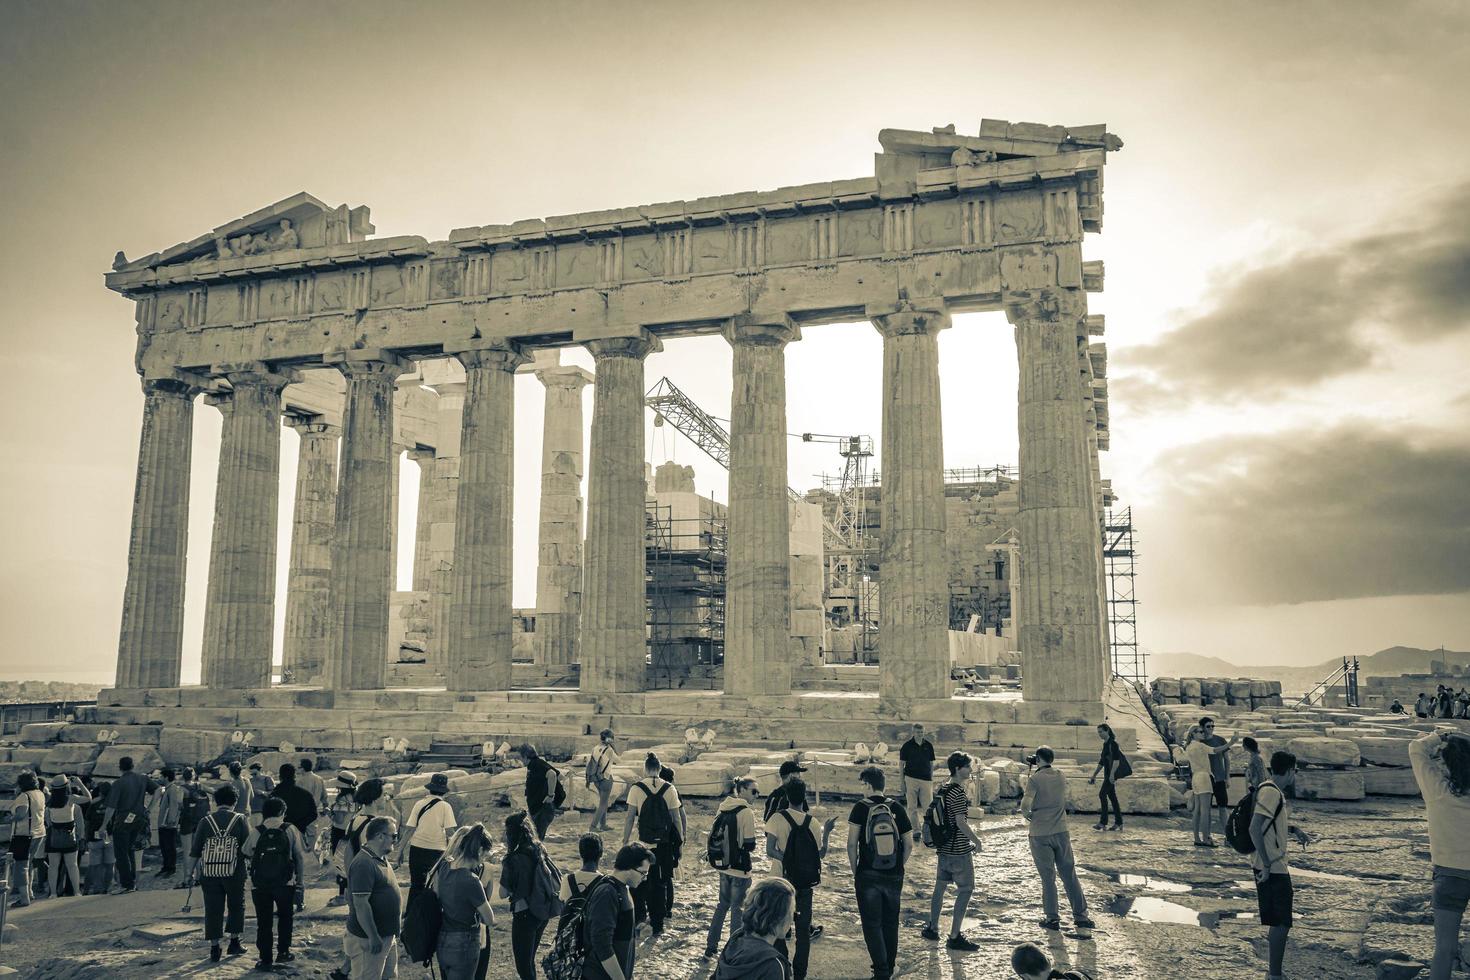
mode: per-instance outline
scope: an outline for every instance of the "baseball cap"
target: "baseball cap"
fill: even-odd
[[[782,779],[795,773],[806,772],[807,768],[803,766],[798,762],[794,760],[789,760],[782,763],[779,769],[779,774]]]

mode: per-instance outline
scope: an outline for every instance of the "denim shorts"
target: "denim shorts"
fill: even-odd
[[[949,854],[941,852],[937,856],[936,886],[953,881],[958,889],[974,888],[974,868],[973,853],[957,854]]]
[[[1432,907],[1436,909],[1464,913],[1470,901],[1470,876],[1470,872],[1458,872],[1435,866],[1433,873],[1433,890]]]

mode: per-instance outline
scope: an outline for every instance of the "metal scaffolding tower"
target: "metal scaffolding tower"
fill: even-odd
[[[1107,602],[1111,641],[1112,668],[1114,675],[1140,683],[1147,682],[1146,655],[1138,646],[1136,625],[1137,605],[1135,586],[1135,565],[1137,554],[1134,540],[1135,530],[1130,507],[1119,512],[1107,511],[1103,531],[1104,554],[1108,587]]]

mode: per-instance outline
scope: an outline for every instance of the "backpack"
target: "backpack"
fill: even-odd
[[[181,808],[179,824],[179,833],[183,835],[192,834],[210,812],[210,802],[207,795],[196,788],[191,788],[188,792]]]
[[[890,801],[870,801],[861,841],[866,859],[859,862],[864,869],[879,872],[890,872],[898,869],[900,857],[899,832]]]
[[[233,813],[228,823],[222,829],[213,813],[204,819],[204,828],[208,830],[210,835],[206,840],[201,851],[201,877],[219,879],[234,877],[238,869],[240,853],[240,841],[232,832],[237,821],[243,819],[239,813]]]
[[[437,949],[443,922],[442,904],[437,893],[438,875],[431,875],[425,887],[411,896],[404,911],[400,932],[401,943],[411,962],[427,966],[431,964],[432,959]]]
[[[565,906],[549,952],[542,960],[543,976],[550,980],[580,980],[588,953],[585,934],[586,930],[585,916],[588,900],[596,888],[610,879],[605,875],[599,875],[584,889],[579,888],[574,881],[570,883],[571,896]]]
[[[739,836],[739,815],[744,807],[737,807],[730,810],[723,810],[718,813],[709,834],[707,848],[707,861],[714,870],[750,870],[737,867],[738,855],[744,853]]]
[[[638,834],[641,841],[647,843],[660,844],[673,837],[674,823],[664,795],[670,785],[666,782],[656,793],[641,780],[637,785],[644,790],[645,798],[638,811]]]
[[[536,848],[531,855],[536,864],[533,870],[530,893],[526,898],[529,912],[537,918],[546,921],[559,916],[562,911],[562,903],[559,898],[561,879],[561,873],[543,848]]]
[[[810,888],[820,883],[822,866],[819,847],[812,826],[812,817],[807,813],[804,823],[798,823],[789,810],[782,810],[780,815],[791,825],[782,859],[783,876],[794,888]]]
[[[557,781],[552,798],[552,804],[556,809],[561,809],[565,803],[566,797],[565,781],[561,770],[555,768],[548,765],[548,773],[555,773],[557,777]]]
[[[1230,844],[1238,853],[1249,855],[1257,851],[1250,833],[1259,787],[1249,791],[1245,797],[1236,804],[1227,817],[1225,836]],[[1269,821],[1273,825],[1284,807],[1284,793],[1280,805]],[[1260,786],[1271,785],[1275,789],[1275,784],[1268,780]]]
[[[596,749],[588,757],[585,768],[585,783],[590,786],[598,784],[604,776],[606,771],[603,762],[606,758],[606,752],[599,753]]]
[[[943,788],[933,795],[923,817],[921,833],[924,845],[932,849],[942,849],[949,845],[956,829],[949,821],[944,799],[945,792]]]
[[[284,827],[271,828],[261,827],[251,856],[250,873],[254,888],[272,888],[290,883],[294,872],[291,843],[287,832]]]
[[[77,827],[78,806],[72,802],[68,807],[72,819],[68,821],[59,821],[52,818],[49,806],[45,818],[47,834],[46,839],[46,851],[62,852],[76,849],[78,844]]]

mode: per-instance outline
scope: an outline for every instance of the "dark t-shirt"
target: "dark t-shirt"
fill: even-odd
[[[582,976],[585,980],[605,980],[609,976],[602,967],[602,961],[610,955],[616,958],[625,977],[632,975],[635,955],[635,907],[628,888],[613,878],[594,888],[587,901],[585,916],[585,940],[589,955],[584,960]]]
[[[928,741],[917,742],[911,738],[900,748],[900,759],[903,764],[903,773],[906,777],[928,781],[933,779],[933,765],[935,758],[935,752],[932,743]]]
[[[1228,753],[1212,753],[1210,760],[1211,778],[1213,782],[1229,782],[1229,764]],[[1217,735],[1207,736],[1203,742],[1213,748],[1217,748],[1228,744],[1227,740]]]
[[[1109,739],[1103,743],[1099,758],[1099,764],[1102,768],[1102,773],[1104,780],[1108,780],[1112,771],[1109,765],[1110,761],[1116,761],[1120,767],[1124,757],[1115,739]]]
[[[146,816],[146,795],[157,789],[157,783],[135,771],[131,770],[122,774],[110,787],[107,798],[107,805],[115,811],[115,821],[120,825],[124,815],[131,813],[141,818]],[[134,826],[140,826],[135,819]]]
[[[478,876],[470,868],[456,868],[442,871],[436,876],[435,889],[441,903],[444,930],[473,931],[479,926],[477,910],[488,901],[484,887]]]
[[[884,872],[872,870],[866,866],[868,862],[867,843],[860,838],[859,849],[859,874],[879,879],[903,880],[904,872],[904,858],[902,850],[902,841],[911,835],[913,827],[905,808],[899,801],[876,795],[867,797],[855,803],[849,815],[849,823],[857,825],[859,829],[850,831],[861,834],[865,832],[870,806],[874,803],[885,802],[889,804],[898,832],[899,839],[896,843],[899,847],[896,866],[893,870]]]
[[[525,800],[528,811],[534,812],[548,802],[548,781],[547,774],[553,767],[537,756],[527,763],[527,774],[525,788]]]
[[[283,800],[286,804],[285,821],[294,826],[304,834],[317,817],[316,802],[311,793],[299,785],[282,783],[274,788],[270,795]]]
[[[353,860],[348,870],[348,889],[350,898],[347,925],[348,932],[357,938],[367,938],[365,930],[358,921],[355,898],[367,894],[378,936],[389,937],[398,935],[401,910],[401,897],[396,880],[386,863],[364,847]]]
[[[789,798],[785,793],[786,788],[784,782],[771,792],[767,797],[765,805],[764,818],[768,822],[776,812],[788,809],[790,805]]]

